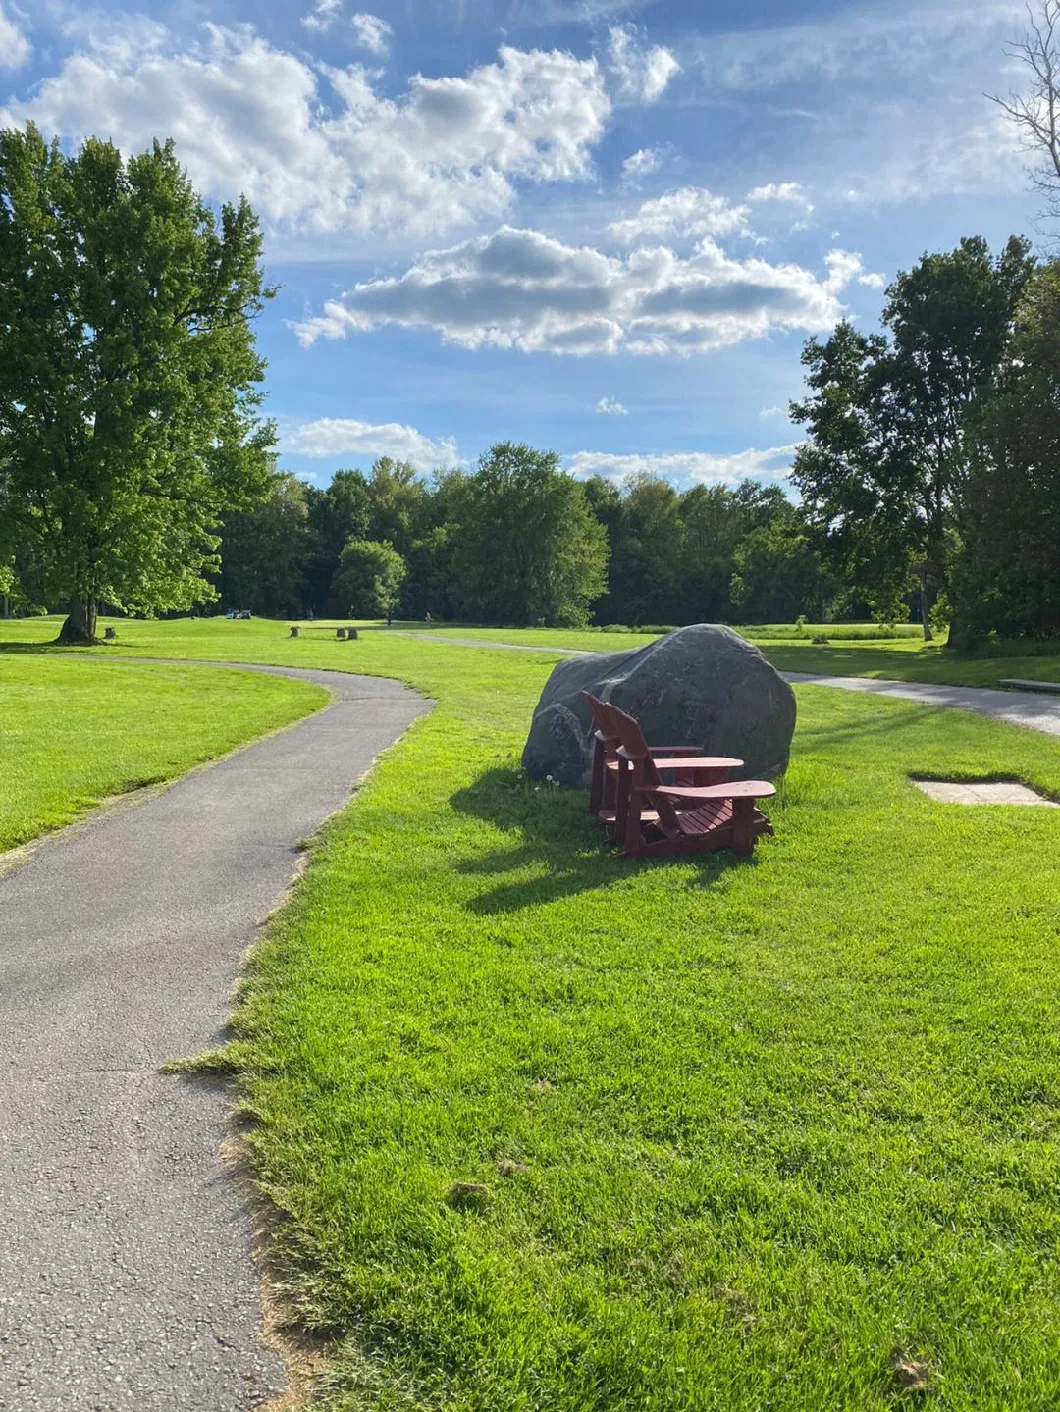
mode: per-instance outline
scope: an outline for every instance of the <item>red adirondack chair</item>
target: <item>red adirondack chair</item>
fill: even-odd
[[[638,721],[613,705],[609,713],[619,740],[618,757],[628,760],[630,769],[629,800],[619,837],[624,857],[655,857],[706,852],[728,847],[738,855],[751,855],[760,836],[774,833],[767,816],[755,807],[756,801],[775,797],[774,785],[761,780],[737,781],[707,785],[663,784],[656,759],[650,753]]]
[[[630,800],[634,768],[628,756],[620,755],[618,730],[613,713],[619,709],[584,690],[582,694],[596,723],[589,801],[590,811],[596,814],[609,829],[615,842],[623,837]],[[705,786],[725,782],[744,762],[736,757],[712,757],[701,754],[696,746],[650,746],[645,748],[658,770],[672,774],[674,783],[695,786]],[[655,822],[655,810],[647,809],[644,822]]]

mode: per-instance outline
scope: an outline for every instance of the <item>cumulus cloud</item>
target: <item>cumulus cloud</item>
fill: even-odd
[[[680,66],[671,51],[661,46],[654,46],[649,49],[642,46],[636,29],[627,25],[612,26],[609,33],[609,64],[619,98],[633,102],[652,103],[660,98],[672,76],[679,72]]]
[[[313,32],[322,32],[332,28],[341,16],[343,7],[343,0],[318,0],[318,3],[300,20],[303,26]]]
[[[31,46],[15,17],[0,3],[0,69],[17,70],[27,63],[31,54]]]
[[[660,164],[661,156],[661,148],[646,148],[635,151],[620,164],[624,180],[636,180],[657,170]]]
[[[412,427],[398,423],[374,424],[348,418],[324,418],[302,423],[288,429],[282,437],[286,452],[321,458],[346,455],[369,456],[389,455],[397,459],[408,460],[421,469],[458,464],[455,442],[451,439],[438,440],[427,437]]]
[[[725,198],[703,187],[687,186],[644,202],[632,216],[612,223],[609,228],[610,234],[620,243],[630,245],[649,239],[665,238],[694,239],[706,236],[747,235],[751,234],[747,221],[749,210],[746,205],[734,205]]]
[[[428,236],[505,214],[517,183],[574,181],[592,174],[591,150],[602,135],[610,107],[599,64],[561,52],[501,48],[497,62],[474,68],[465,77],[413,78],[399,98],[381,97],[362,66],[320,71],[248,30],[205,25],[199,42],[182,51],[162,25],[142,25],[114,39],[101,28],[27,99],[0,110],[0,126],[35,121],[45,130],[75,141],[90,133],[110,137],[126,150],[143,149],[158,133],[171,134],[195,184],[217,198],[244,192],[270,225],[303,233],[345,231]]]
[[[746,196],[747,203],[754,204],[776,202],[796,204],[808,212],[812,212],[814,207],[807,197],[801,184],[793,181],[778,183],[769,183],[755,187]]]
[[[624,416],[628,414],[628,409],[618,400],[609,396],[605,395],[595,404],[594,411],[599,414]]]
[[[798,445],[761,449],[751,448],[738,453],[718,454],[703,452],[686,452],[655,454],[616,454],[588,451],[577,452],[566,460],[567,470],[577,478],[582,479],[596,475],[622,480],[632,476],[647,474],[711,484],[733,484],[745,479],[784,479],[789,471]]]
[[[448,249],[428,252],[401,276],[361,282],[339,299],[325,304],[323,313],[294,325],[302,344],[390,325],[434,330],[448,341],[467,347],[497,346],[569,354],[613,353],[621,349],[632,354],[699,353],[777,331],[826,332],[844,312],[839,293],[864,270],[859,256],[833,249],[825,258],[827,273],[823,279],[799,265],[730,259],[713,241],[703,240],[687,259],[662,246],[639,249],[620,259],[590,247],[571,247],[536,231],[504,227],[491,236],[472,239]]]
[[[390,38],[393,34],[392,26],[384,20],[374,15],[362,12],[353,15],[351,23],[359,46],[369,52],[384,58],[388,52]]]

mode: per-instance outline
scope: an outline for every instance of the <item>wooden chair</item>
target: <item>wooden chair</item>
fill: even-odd
[[[614,808],[618,767],[617,755],[618,741],[610,715],[610,706],[586,690],[581,693],[587,705],[595,725],[589,796],[589,811],[597,816],[604,807]],[[683,758],[700,755],[697,746],[675,746],[671,747],[649,747],[654,755]]]
[[[648,748],[638,721],[612,705],[609,714],[619,741],[618,758],[627,760],[630,772],[628,805],[621,821],[615,820],[623,857],[636,858],[694,854],[728,848],[742,857],[752,853],[760,835],[774,833],[767,816],[755,807],[756,801],[775,797],[775,788],[766,781],[732,781],[707,785],[663,784],[657,761]]]
[[[609,829],[615,842],[622,838],[629,806],[633,770],[629,757],[620,755],[620,742],[614,713],[619,709],[584,690],[582,694],[596,723],[589,800],[589,808]],[[656,770],[673,774],[675,783],[697,786],[705,786],[726,781],[744,762],[736,757],[712,757],[703,755],[697,746],[648,746],[643,746],[654,762]]]

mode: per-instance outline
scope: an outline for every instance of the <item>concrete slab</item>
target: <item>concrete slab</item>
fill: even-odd
[[[1060,806],[1021,783],[999,781],[945,781],[914,779],[913,783],[924,793],[937,802],[971,806],[979,805],[1030,806],[1056,808]]]

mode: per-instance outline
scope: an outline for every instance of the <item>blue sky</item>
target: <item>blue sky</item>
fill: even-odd
[[[1014,231],[1035,235],[1037,209],[1013,135],[983,93],[1009,90],[1019,80],[1003,45],[1023,30],[1022,0],[654,0],[317,0],[306,5],[217,0],[93,8],[50,0],[0,0],[0,124],[34,121],[69,142],[95,132],[131,151],[171,134],[197,186],[217,201],[246,191],[265,225],[268,275],[283,288],[259,323],[269,367],[269,411],[280,424],[282,465],[324,485],[338,466],[367,466],[376,454],[407,456],[422,468],[475,459],[491,442],[510,438],[556,449],[574,474],[656,471],[679,484],[783,477],[798,436],[785,407],[799,391],[801,344],[846,314],[868,328],[878,317],[884,283],[924,252],[979,232],[997,244]]]

